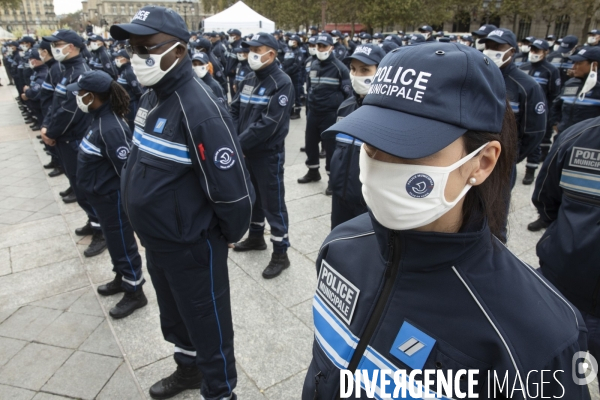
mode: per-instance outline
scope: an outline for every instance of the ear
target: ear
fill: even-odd
[[[476,182],[475,186],[484,182],[491,174],[495,167],[501,152],[501,144],[497,141],[491,141],[480,153],[474,160],[475,164],[474,169],[467,178],[467,182],[471,178],[475,178]]]
[[[184,44],[180,43],[178,44],[180,45],[175,48],[175,53],[178,59],[184,56],[187,52],[187,48]]]

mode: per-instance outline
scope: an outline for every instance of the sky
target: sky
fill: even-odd
[[[54,9],[56,14],[58,15],[71,13],[82,9],[81,0],[54,0]]]

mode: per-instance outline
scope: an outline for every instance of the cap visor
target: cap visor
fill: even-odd
[[[359,139],[372,146],[400,158],[415,159],[426,157],[436,153],[449,145],[465,133],[467,129],[442,122],[371,105],[363,105],[348,116],[327,129],[324,133],[344,133]]]
[[[66,90],[69,91],[79,91],[81,89],[78,84],[77,82],[70,84],[66,86]]]
[[[375,61],[371,59],[370,59],[362,54],[358,54],[354,55],[355,54],[352,55],[347,57],[343,60],[346,61],[346,60],[350,61],[353,59],[359,60],[360,61],[367,65],[375,65],[379,63]]]
[[[569,59],[575,62],[585,61],[588,60],[588,59],[580,55],[573,55],[568,57]]]
[[[147,27],[143,25],[129,23],[131,24],[125,24],[113,25],[110,29],[110,33],[113,38],[117,40],[124,40],[129,39],[131,34],[143,36],[152,35],[160,32],[155,29]]]
[[[55,42],[61,40],[55,36],[44,36],[42,39],[45,41],[51,42]]]
[[[497,36],[487,36],[487,37],[480,39],[479,38],[480,43],[485,43],[489,41],[492,41],[501,44],[510,44],[509,42],[501,37]]]
[[[326,41],[322,40],[318,40],[317,39],[316,44],[321,44],[329,46],[334,44],[333,43],[329,43]]]
[[[251,41],[246,41],[242,42],[242,46],[245,47],[259,47],[263,45],[265,45],[264,44],[257,41],[249,40]]]

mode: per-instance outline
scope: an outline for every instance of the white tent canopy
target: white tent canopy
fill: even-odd
[[[14,39],[15,37],[13,34],[7,31],[1,27],[0,28],[0,39]]]
[[[221,12],[204,20],[204,31],[209,32],[213,31],[220,32],[226,32],[230,29],[235,28],[240,30],[243,36],[251,33],[266,32],[272,33],[275,29],[275,23],[258,13],[248,6],[242,1],[238,1],[237,3]]]

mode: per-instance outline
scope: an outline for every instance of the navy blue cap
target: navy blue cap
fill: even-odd
[[[48,51],[51,55],[51,47],[50,42],[48,42],[43,40],[38,44],[39,49],[43,49]]]
[[[81,47],[83,44],[83,40],[75,31],[68,29],[60,29],[56,31],[50,36],[43,36],[43,40],[50,42],[64,41],[64,42],[72,44],[77,47]]]
[[[13,46],[18,47],[19,45],[19,43],[15,41],[8,41],[7,43],[6,41],[6,46]]]
[[[114,25],[110,27],[110,33],[115,39],[120,40],[129,39],[131,34],[143,36],[152,35],[160,32],[173,36],[186,42],[189,41],[190,35],[187,27],[182,17],[174,10],[158,6],[145,6],[135,14],[130,23]]]
[[[212,31],[213,32],[208,32],[204,33],[205,36],[212,37],[216,37],[218,36],[216,32]]]
[[[502,44],[508,44],[516,50],[518,46],[515,34],[511,30],[503,28],[499,28],[489,33],[487,37],[480,39],[480,43],[485,43],[491,41]]]
[[[279,49],[279,45],[277,39],[272,35],[268,33],[262,32],[258,32],[260,33],[256,34],[249,40],[242,42],[242,47],[248,47],[252,46],[253,47],[266,46],[271,48],[277,50]]]
[[[129,53],[124,49],[122,49],[117,52],[115,57],[122,57],[128,59],[130,59]]]
[[[424,36],[420,34],[414,34],[409,36],[409,44],[414,44],[427,42]]]
[[[548,35],[546,38],[546,40],[556,40],[556,37],[553,35]]]
[[[396,43],[392,41],[384,41],[382,45],[381,44],[381,48],[386,54],[397,48],[401,47]]]
[[[502,72],[477,49],[454,43],[429,42],[416,46],[403,47],[388,54],[380,63],[368,93],[364,99],[362,106],[326,130],[333,133],[345,133],[397,157],[415,159],[431,155],[444,148],[468,131],[499,133],[502,129],[506,103],[506,89]]]
[[[529,37],[526,37],[521,41],[524,42],[532,43],[536,38],[532,36],[527,36]]]
[[[100,41],[104,42],[105,40],[102,36],[93,34],[95,35],[92,35],[88,36],[88,40],[93,41]]]
[[[298,35],[294,34],[292,34],[291,36],[290,34],[289,40],[291,40],[295,41],[299,44],[303,43],[302,42],[301,39]]]
[[[600,62],[600,48],[593,46],[588,46],[582,49],[581,49],[575,54],[569,57],[569,59],[575,62],[584,61],[596,62]]]
[[[359,36],[362,39],[370,39],[368,40],[372,39],[371,35],[367,33],[363,32],[361,32]]]
[[[31,37],[27,36],[23,36],[20,40],[19,38],[19,43],[28,43],[32,44],[35,43],[35,39],[34,39]]]
[[[561,50],[565,50],[569,51],[574,48],[577,44],[578,43],[578,39],[576,36],[572,35],[568,35],[563,38],[561,44]]]
[[[544,50],[544,51],[549,49],[549,44],[546,40],[540,39],[536,39],[531,43],[531,47],[534,47],[538,49]]]
[[[343,33],[342,35],[341,31],[337,30],[332,30],[330,34],[333,37],[343,37]]]
[[[313,35],[314,36],[309,37],[307,41],[308,44],[312,45],[316,45],[317,36]]]
[[[192,57],[192,61],[195,60],[202,62],[203,64],[207,64],[210,62],[209,57],[207,53],[202,53],[195,53]]]
[[[485,37],[491,32],[497,29],[498,29],[495,25],[489,24],[485,24],[487,25],[483,25],[476,31],[470,32],[473,34],[471,35],[476,35],[481,37]]]
[[[211,47],[212,47],[211,42],[207,39],[203,37],[199,37],[193,44],[194,48],[199,49],[197,48],[202,48],[208,51],[210,51]]]
[[[317,40],[316,43],[318,44],[331,45],[335,44],[333,42],[332,36],[327,33],[321,33],[317,36]]]
[[[592,30],[588,32],[588,34],[599,35],[600,35],[600,30],[598,29],[592,29]]]
[[[449,40],[450,38],[451,42],[453,40],[457,40],[457,36],[453,34],[447,36]]]
[[[228,35],[234,35],[241,36],[241,31],[239,29],[235,29],[235,28],[233,29],[229,29],[227,32]]]
[[[393,42],[398,45],[398,47],[402,46],[402,39],[397,35],[393,34],[385,37],[384,41],[389,41]]]
[[[309,30],[313,30],[318,31],[318,27],[313,25],[314,26],[310,26],[309,29]]]
[[[433,28],[431,26],[427,25],[424,25],[420,27],[419,26],[418,31],[423,32],[433,32]]]
[[[233,49],[232,48],[232,52],[235,54],[240,53],[249,53],[249,49],[248,47],[244,47],[240,46],[241,47],[237,47]]]
[[[41,62],[41,56],[40,58],[39,51],[36,49],[32,49],[29,55],[29,58],[32,59],[40,60]]]
[[[441,37],[437,40],[440,42],[445,43],[449,43],[451,42],[450,38],[446,37]]]
[[[356,59],[368,65],[378,65],[385,56],[385,52],[382,48],[375,44],[362,44],[357,46],[351,56],[346,57],[344,61],[349,61],[352,59]]]
[[[464,41],[468,41],[472,43],[473,41],[473,40],[472,36],[468,35],[463,35],[459,38]]]
[[[373,39],[384,39],[384,35],[383,34],[378,32],[378,33],[373,34]]]
[[[77,81],[67,86],[65,90],[71,91],[75,91],[84,90],[96,93],[104,93],[108,92],[113,81],[112,77],[105,72],[100,70],[94,70],[90,71],[86,71],[79,77]]]

